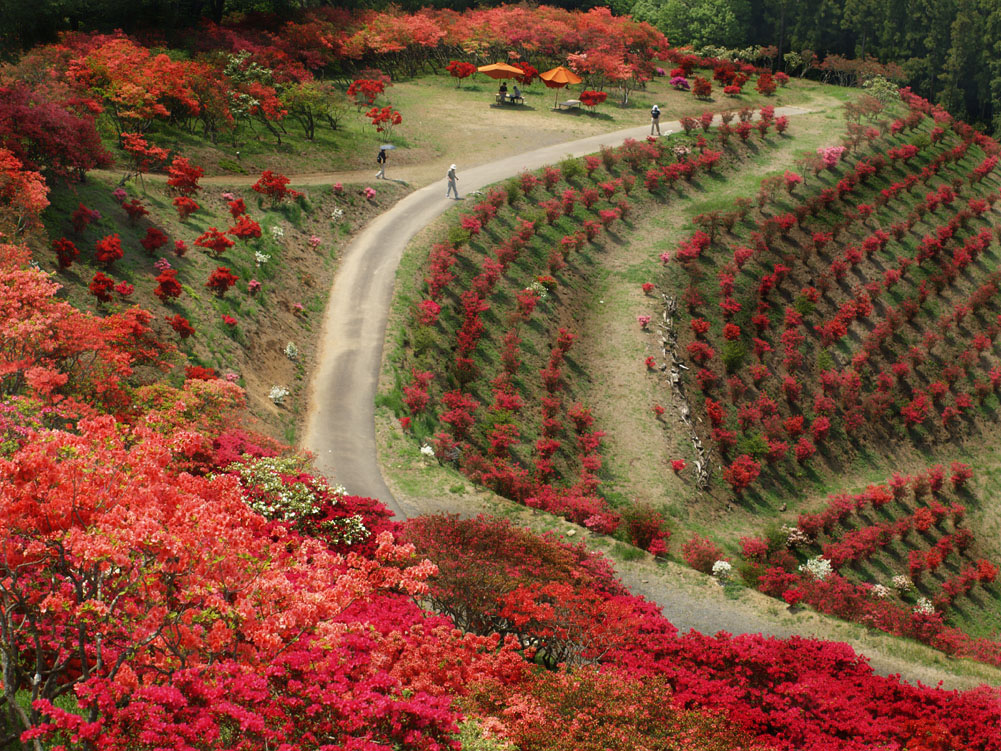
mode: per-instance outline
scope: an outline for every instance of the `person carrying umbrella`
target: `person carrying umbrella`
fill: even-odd
[[[457,190],[457,183],[456,166],[455,164],[451,164],[446,176],[447,178],[447,189],[446,198],[450,197],[450,195],[454,193],[454,197],[457,201],[460,198]]]
[[[380,171],[375,175],[376,179],[380,178],[385,179],[385,168],[388,157],[387,149],[384,146],[380,148],[377,158],[377,162],[380,166]]]

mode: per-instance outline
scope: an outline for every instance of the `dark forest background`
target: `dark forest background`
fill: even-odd
[[[785,54],[809,51],[822,58],[829,54],[857,57],[870,56],[902,65],[911,88],[966,120],[1001,134],[1001,0],[608,0],[553,0],[550,5],[583,9],[606,4],[616,13],[629,13],[662,29],[674,45],[741,47],[752,46],[777,46],[776,66],[786,67]],[[0,52],[9,57],[38,42],[52,41],[60,30],[165,29],[195,25],[202,16],[218,22],[231,13],[266,12],[285,17],[318,5],[383,9],[391,4],[377,0],[340,0],[331,3],[320,0],[0,0]],[[463,9],[479,3],[460,0],[398,0],[394,5],[405,11],[427,6]]]

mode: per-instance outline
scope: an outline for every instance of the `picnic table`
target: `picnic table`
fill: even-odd
[[[568,109],[575,108],[579,109],[581,105],[581,101],[578,99],[571,99],[561,102],[557,102],[557,109]]]
[[[524,100],[523,96],[518,96],[508,95],[503,97],[499,94],[495,94],[495,101],[501,105],[510,103],[511,104],[524,104]]]

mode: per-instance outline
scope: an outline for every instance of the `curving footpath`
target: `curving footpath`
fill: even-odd
[[[374,416],[383,345],[397,266],[410,239],[449,207],[444,179],[414,191],[372,222],[348,245],[333,283],[318,345],[317,362],[309,389],[307,419],[301,445],[313,453],[317,469],[346,487],[351,494],[378,498],[402,518],[419,515],[422,509],[394,497],[381,474],[377,451]],[[664,613],[680,630],[692,629],[711,634],[724,630],[732,634],[757,633],[783,638],[803,632],[744,606],[724,607],[713,598],[699,598],[673,589],[664,582],[652,581],[627,565],[610,558],[623,582],[634,592],[658,603]],[[627,138],[644,139],[649,126],[641,126],[546,147],[464,170],[459,168],[459,191],[463,196],[526,170],[534,170],[567,157],[594,153],[603,145],[616,146]],[[870,660],[874,670],[885,675],[906,672],[909,679],[927,681],[934,675],[921,675],[912,663],[887,657]],[[796,107],[777,108],[776,115],[806,114],[809,110]],[[681,128],[679,121],[662,124],[664,136]]]

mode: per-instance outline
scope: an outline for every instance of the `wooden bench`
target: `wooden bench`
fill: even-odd
[[[557,103],[557,109],[568,109],[575,108],[579,109],[581,105],[581,101],[576,99],[572,99]]]
[[[521,96],[516,97],[512,95],[508,95],[502,99],[500,94],[496,94],[495,99],[496,103],[503,105],[506,104],[524,104],[524,98]]]

